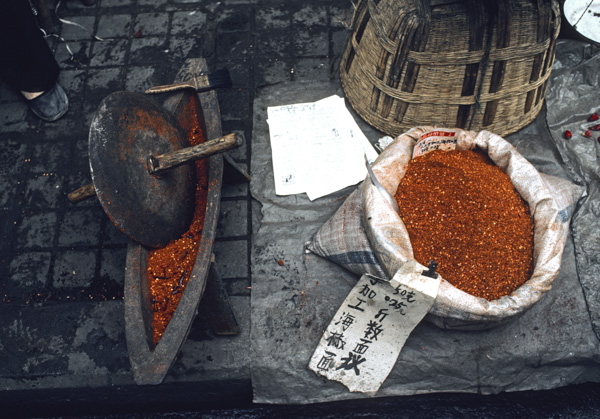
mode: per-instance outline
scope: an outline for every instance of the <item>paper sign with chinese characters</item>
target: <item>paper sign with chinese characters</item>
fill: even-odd
[[[414,328],[428,312],[435,300],[441,279],[436,273],[434,278],[421,275],[426,269],[414,261],[408,261],[398,272],[390,282],[367,275],[363,275],[347,297],[324,333],[309,363],[309,369],[331,380],[342,382],[350,391],[374,394],[385,380],[393,367],[406,340]]]

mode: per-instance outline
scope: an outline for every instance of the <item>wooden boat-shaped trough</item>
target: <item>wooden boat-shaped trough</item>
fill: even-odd
[[[240,169],[225,154],[219,153],[208,157],[206,206],[203,227],[193,268],[176,309],[161,337],[155,345],[154,338],[153,312],[155,304],[150,289],[148,267],[150,249],[132,240],[128,244],[127,252],[124,289],[125,309],[125,328],[128,351],[135,382],[139,384],[158,384],[163,381],[187,337],[200,305],[216,335],[234,335],[239,333],[239,329],[217,271],[212,251],[219,215],[221,192],[225,161],[229,170]],[[198,93],[191,88],[171,95],[162,106],[174,115],[182,128],[188,134],[199,127],[207,141],[222,136],[220,112],[216,93],[212,90]],[[176,82],[206,73],[207,69],[203,59],[188,60],[177,76]]]
[[[187,337],[200,305],[216,335],[234,335],[239,333],[238,325],[218,275],[212,251],[219,215],[221,193],[224,171],[232,181],[249,181],[249,177],[222,151],[241,145],[241,137],[235,133],[222,137],[221,120],[217,97],[207,76],[205,59],[188,59],[180,70],[173,85],[157,87],[169,91],[174,90],[161,107],[147,96],[129,92],[115,92],[103,100],[90,128],[90,165],[93,183],[69,194],[69,200],[76,202],[95,193],[112,222],[130,238],[127,250],[124,287],[125,331],[129,357],[134,379],[137,384],[158,384],[163,381]],[[186,268],[157,265],[161,274],[153,273],[152,254],[169,251],[184,242],[183,251],[170,253],[178,258],[164,258],[163,263],[185,264]],[[202,143],[190,148],[187,140]]]

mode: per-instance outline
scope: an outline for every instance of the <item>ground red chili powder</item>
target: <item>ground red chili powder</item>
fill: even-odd
[[[149,252],[147,275],[152,296],[153,310],[153,342],[155,346],[162,336],[179,303],[192,272],[195,262],[199,244],[201,240],[206,211],[208,188],[208,159],[202,159],[195,162],[197,179],[195,212],[189,230],[178,239],[171,242],[163,248],[153,250]],[[191,146],[204,142],[205,138],[201,128],[196,126],[188,133],[188,140]]]
[[[416,260],[426,267],[431,259],[438,263],[438,272],[454,286],[468,293],[491,301],[511,293],[530,278],[533,268],[533,223],[528,206],[515,189],[507,174],[494,164],[488,156],[479,151],[445,151],[437,150],[412,159],[395,195],[400,208],[399,213],[408,231]]]

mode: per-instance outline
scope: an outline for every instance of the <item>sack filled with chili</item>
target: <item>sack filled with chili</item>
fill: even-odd
[[[559,271],[571,215],[583,189],[567,180],[541,173],[509,143],[498,135],[485,131],[479,133],[457,129],[437,129],[433,127],[417,127],[399,136],[381,154],[373,164],[372,169],[380,183],[401,205],[397,213],[368,178],[351,194],[330,220],[325,223],[306,246],[308,250],[333,261],[358,274],[368,273],[375,276],[391,278],[407,260],[415,260],[423,265],[431,258],[438,262],[442,281],[436,300],[426,319],[443,328],[478,330],[495,326],[524,312],[549,291]]]

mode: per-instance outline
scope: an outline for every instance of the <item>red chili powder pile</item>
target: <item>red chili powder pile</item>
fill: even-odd
[[[171,242],[166,246],[149,252],[147,275],[152,296],[153,312],[153,342],[155,346],[162,336],[179,303],[192,272],[202,234],[207,203],[208,183],[208,159],[202,159],[195,162],[197,179],[195,212],[189,230],[178,239]],[[191,146],[196,145],[205,141],[204,135],[201,129],[196,126],[188,133],[188,140]]]
[[[400,208],[399,213],[408,231],[416,260],[426,267],[431,259],[438,263],[438,272],[454,286],[472,295],[492,301],[511,293],[530,278],[533,268],[533,223],[528,206],[515,189],[509,177],[481,151],[443,151],[437,150],[412,159],[395,195]]]

